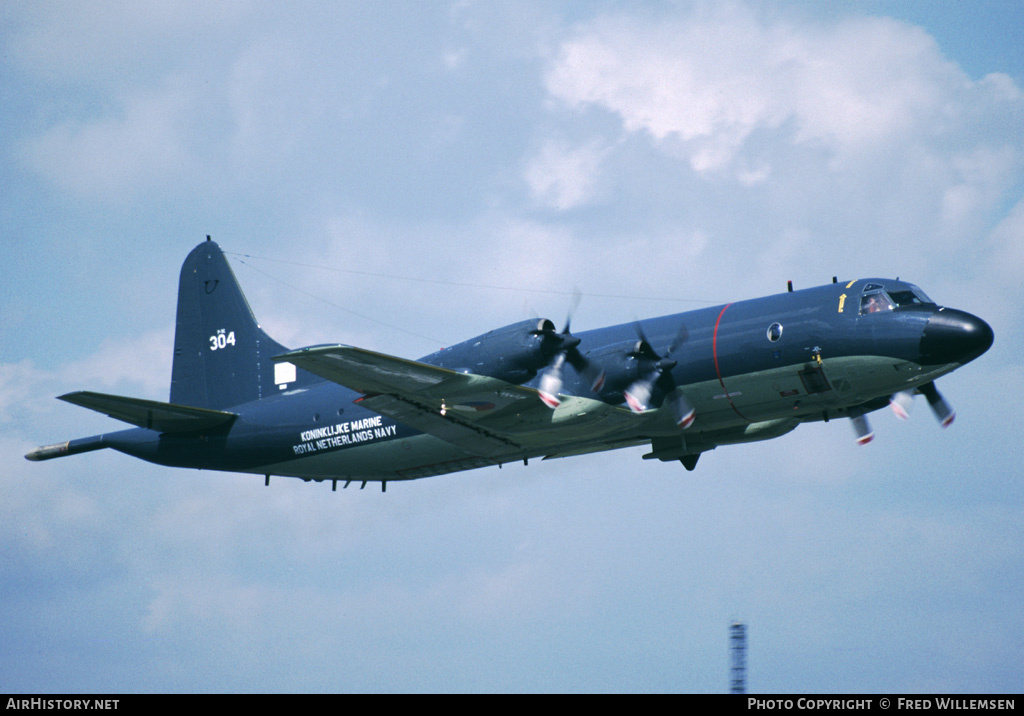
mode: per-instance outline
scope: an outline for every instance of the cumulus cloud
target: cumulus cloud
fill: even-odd
[[[706,659],[732,616],[750,616],[770,661],[798,664],[784,674],[760,673],[767,690],[793,690],[793,679],[835,656],[845,689],[905,687],[899,675],[881,683],[864,667],[863,653],[893,655],[873,669],[935,674],[932,656],[970,631],[986,646],[945,660],[943,689],[1005,688],[1005,675],[986,682],[976,654],[1010,663],[1021,629],[1006,628],[1019,575],[1019,508],[985,510],[984,503],[1020,505],[1012,449],[1014,425],[1002,396],[1022,384],[1010,330],[1024,257],[1024,204],[1020,202],[1022,92],[1006,74],[971,79],[947,60],[925,30],[885,18],[809,18],[761,5],[665,4],[652,8],[564,6],[459,5],[457,23],[425,3],[415,16],[346,4],[319,15],[240,4],[245,17],[208,36],[195,4],[40,4],[35,25],[18,22],[10,47],[23,76],[35,58],[42,113],[18,104],[9,143],[56,191],[15,193],[6,205],[26,245],[41,245],[9,291],[24,311],[0,368],[4,520],[7,670],[23,689],[339,689],[318,663],[346,663],[347,689],[718,689],[722,670]],[[537,312],[561,322],[575,284],[585,293],[573,320],[574,331],[694,307],[688,303],[647,303],[621,294],[723,302],[841,277],[901,273],[940,299],[986,317],[1004,311],[993,351],[940,386],[961,413],[954,428],[940,434],[922,401],[908,425],[879,414],[876,443],[858,450],[845,420],[806,426],[776,441],[724,448],[703,457],[694,478],[676,465],[640,461],[643,448],[483,470],[364,491],[279,478],[163,468],[108,451],[38,464],[21,458],[35,444],[121,427],[116,420],[51,399],[78,388],[166,400],[172,326],[100,344],[91,355],[61,364],[62,346],[97,346],[80,320],[97,306],[49,289],[53,267],[82,272],[39,216],[79,224],[100,253],[114,246],[109,225],[144,225],[148,236],[180,236],[181,223],[215,214],[226,228],[212,231],[225,248],[294,262],[231,261],[267,331],[293,346],[338,340],[411,357],[438,347],[393,327],[452,343]],[[59,310],[66,323],[44,369],[16,332]],[[95,284],[132,286],[158,269],[97,261]],[[171,251],[132,254],[174,273]],[[651,664],[687,662],[689,673],[667,677]],[[108,662],[72,663],[108,644]],[[891,618],[909,594],[922,612]],[[969,303],[971,285],[989,293],[982,311]],[[170,210],[162,189],[178,185],[182,202]],[[850,652],[826,653],[839,635],[853,644]],[[200,161],[206,177],[176,182]],[[974,628],[982,621],[1001,625],[998,637]],[[942,621],[968,603],[972,617]],[[560,12],[537,34],[537,16]]]
[[[528,163],[524,176],[534,198],[544,204],[559,210],[573,209],[587,204],[593,197],[598,188],[599,168],[607,149],[596,143],[573,147],[553,140],[546,143]]]
[[[285,594],[261,584],[239,584],[218,575],[179,575],[158,577],[150,587],[155,594],[147,606],[141,625],[146,632],[158,632],[168,630],[195,619],[237,632],[250,632],[272,610],[286,606]]]
[[[986,270],[998,276],[1003,280],[1019,288],[1021,275],[1024,274],[1024,201],[1019,201],[991,232],[988,241],[991,259]]]
[[[109,339],[102,342],[96,353],[63,368],[60,372],[60,382],[69,385],[77,384],[84,389],[88,387],[98,390],[130,389],[159,400],[165,400],[170,383],[173,342],[173,328],[168,328],[147,332],[131,338],[119,340]]]
[[[323,119],[319,105],[324,101],[325,88],[318,86],[322,79],[308,77],[308,67],[321,63],[321,58],[310,57],[308,48],[288,38],[273,37],[257,40],[236,58],[230,70],[227,93],[233,126],[231,144],[233,160],[247,167],[254,166],[262,168],[289,155],[307,139],[307,133]]]
[[[526,176],[535,198],[559,208],[595,198],[592,186],[619,206],[632,201],[638,208],[635,231],[666,235],[658,219],[713,237],[718,249],[752,255],[755,260],[732,268],[732,283],[757,266],[759,276],[791,272],[796,265],[824,276],[843,271],[900,274],[912,270],[919,282],[941,273],[951,262],[970,263],[1024,168],[1024,141],[1015,129],[1024,111],[1024,95],[1008,75],[992,74],[974,81],[944,56],[933,37],[923,29],[891,18],[854,16],[813,20],[795,13],[764,13],[742,4],[698,4],[681,13],[611,13],[578,23],[551,55],[543,76],[551,113],[564,137],[583,128],[589,138],[575,145],[546,145],[533,159]],[[581,161],[594,146],[603,148],[598,161]],[[703,276],[718,269],[695,263]],[[648,276],[655,281],[659,266],[651,265]]]
[[[732,5],[681,18],[657,20],[608,15],[580,25],[572,38],[563,43],[545,78],[549,93],[568,107],[598,107],[619,117],[626,132],[644,132],[687,161],[696,172],[736,171],[737,162],[759,130],[773,131],[790,143],[822,147],[840,159],[927,131],[939,134],[953,122],[951,98],[971,89],[984,98],[993,93],[1014,94],[1005,81],[972,84],[957,66],[944,58],[933,38],[921,29],[889,18],[855,17],[834,24],[802,23],[781,18],[763,19],[747,8]],[[741,171],[749,181],[751,169]]]
[[[67,120],[26,141],[23,150],[30,166],[63,190],[92,199],[128,201],[144,190],[162,186],[174,178],[183,176],[193,165],[187,134],[189,114],[195,99],[186,86],[172,81],[165,87],[132,94],[120,100],[120,110],[113,115],[95,119]]]
[[[201,40],[214,30],[233,27],[236,31],[247,10],[247,0],[228,0],[215,4],[185,0],[171,0],[154,5],[145,5],[127,0],[107,0],[87,4],[64,0],[50,3],[20,5],[13,3],[5,8],[5,16],[18,31],[12,38],[9,47],[11,59],[27,71],[58,83],[82,83],[111,86],[121,85],[125,76],[152,69],[178,50],[183,37],[191,38],[189,56],[202,55],[204,49]]]
[[[126,340],[104,340],[95,353],[74,362],[67,363],[55,370],[42,369],[27,359],[14,363],[0,363],[0,423],[24,423],[28,414],[49,412],[52,405],[51,398],[71,390],[121,391],[150,399],[165,400],[169,388],[172,344],[171,329],[146,333]]]

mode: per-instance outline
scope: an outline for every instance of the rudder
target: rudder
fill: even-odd
[[[221,410],[269,396],[301,379],[293,367],[276,368],[270,358],[288,350],[271,338],[260,327],[220,247],[208,238],[189,253],[180,273],[170,400],[174,404]]]

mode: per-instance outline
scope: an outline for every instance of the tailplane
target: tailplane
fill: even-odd
[[[318,381],[314,376],[298,372],[293,364],[274,364],[270,359],[288,349],[270,338],[258,324],[240,287],[221,249],[209,237],[187,256],[180,274],[170,400],[172,404],[219,410],[266,397],[295,386],[299,382]]]

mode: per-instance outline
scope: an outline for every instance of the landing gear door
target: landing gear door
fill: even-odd
[[[814,364],[803,370],[799,371],[799,376],[808,395],[812,395],[824,393],[831,391],[832,387],[825,373],[822,365],[818,364]]]

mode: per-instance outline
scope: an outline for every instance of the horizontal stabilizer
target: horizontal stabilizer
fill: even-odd
[[[102,413],[116,419],[144,428],[166,433],[177,433],[211,429],[228,425],[237,418],[237,414],[229,412],[119,396],[85,391],[81,391],[59,396],[61,400]]]

